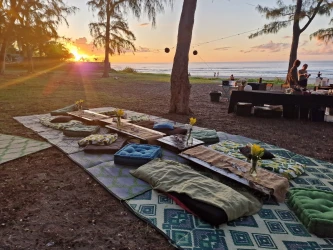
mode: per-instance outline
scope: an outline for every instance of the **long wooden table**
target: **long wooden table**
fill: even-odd
[[[109,118],[111,117],[101,114],[88,110],[81,110],[79,111],[68,112],[67,114],[76,118],[82,121],[86,122],[90,124],[99,124],[100,120]]]
[[[254,105],[261,105],[265,104],[278,105],[283,105],[287,111],[288,107],[298,105],[302,107],[308,108],[329,107],[333,107],[333,96],[323,95],[318,95],[310,94],[312,95],[290,94],[286,94],[282,92],[268,91],[232,91],[229,104],[228,113],[234,112],[234,109],[238,102],[246,102],[251,103]]]
[[[224,176],[229,178],[237,182],[254,189],[258,191],[267,195],[272,195],[272,190],[263,186],[259,185],[244,178],[238,176],[233,173],[230,172],[220,168],[214,166],[201,160],[194,157],[192,157],[183,153],[180,153],[179,156],[183,157],[183,158],[193,162],[198,165],[204,167]]]
[[[150,142],[158,139],[161,138],[166,135],[166,134],[153,130],[143,127],[130,123],[126,122],[128,121],[123,119],[120,127],[118,127],[116,122],[113,121],[113,117],[109,119],[101,120],[101,122],[105,124],[105,127],[110,129],[116,132],[132,137],[137,138],[144,142]]]

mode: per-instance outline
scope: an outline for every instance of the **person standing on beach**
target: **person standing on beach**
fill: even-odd
[[[308,78],[312,75],[307,73],[308,64],[304,64],[302,68],[298,71],[299,85],[304,88],[308,87],[307,86]]]
[[[233,74],[230,76],[230,80],[233,81],[235,80]]]
[[[286,82],[290,87],[291,88],[296,88],[294,87],[298,86],[298,75],[297,68],[300,66],[301,62],[300,60],[295,60],[292,67],[289,71],[287,77]]]

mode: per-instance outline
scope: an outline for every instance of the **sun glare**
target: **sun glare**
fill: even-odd
[[[89,59],[89,56],[85,54],[80,53],[78,47],[69,43],[67,44],[66,45],[66,46],[70,53],[72,53],[74,56],[73,60],[75,61],[79,61]]]

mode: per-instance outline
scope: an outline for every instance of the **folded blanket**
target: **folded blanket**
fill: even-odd
[[[193,138],[200,140],[206,143],[214,143],[219,142],[219,138],[217,134],[216,130],[211,130],[203,129],[205,130],[192,131],[191,135],[192,133]]]
[[[261,203],[253,196],[246,196],[223,184],[200,174],[188,166],[174,161],[156,159],[148,163],[131,172],[132,175],[149,183],[153,188],[166,193],[171,192],[175,192],[181,194],[185,194],[193,199],[212,205],[224,210],[228,217],[228,221],[231,221],[243,216],[253,215],[259,211],[261,207]]]
[[[89,144],[92,145],[109,145],[118,139],[118,134],[93,134],[86,137],[84,138],[79,141],[78,140],[78,145],[81,146],[85,146]]]
[[[258,166],[266,169],[280,174],[289,179],[294,179],[301,175],[305,172],[305,168],[306,166],[296,162],[296,161],[276,155],[273,159],[267,160],[262,159],[258,162]],[[231,141],[226,140],[217,144],[212,145],[211,148],[215,150],[244,161],[247,161],[247,158],[243,154],[239,152],[239,148],[243,147],[244,145]]]
[[[84,137],[97,133],[100,129],[100,127],[98,126],[92,126],[82,125],[83,124],[75,126],[74,126],[67,128],[64,129],[63,132],[64,135],[70,137]]]
[[[64,129],[80,125],[84,124],[80,121],[74,120],[68,121],[70,122],[58,123],[54,123],[51,121],[55,118],[53,117],[45,117],[40,119],[40,123],[44,125],[45,126],[55,129],[60,130],[64,130]]]
[[[259,184],[259,185],[273,190],[273,194],[279,202],[284,202],[287,191],[288,191],[289,185],[287,178],[281,176],[261,168],[257,168],[257,177],[255,178],[250,174],[251,164],[235,158],[225,155],[203,146],[199,146],[185,151],[182,153],[203,161],[215,167],[223,169],[233,173],[238,176],[246,179],[251,183]]]
[[[50,113],[52,116],[65,115],[69,112],[77,111],[78,109],[76,104],[72,104],[74,105],[70,105],[63,108],[52,111]]]

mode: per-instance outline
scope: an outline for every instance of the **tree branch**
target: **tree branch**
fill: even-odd
[[[309,19],[307,23],[305,25],[300,31],[300,33],[303,33],[311,23],[315,17],[318,12],[320,7],[323,2],[323,0],[319,0],[321,1],[318,1],[318,3],[312,15]]]

